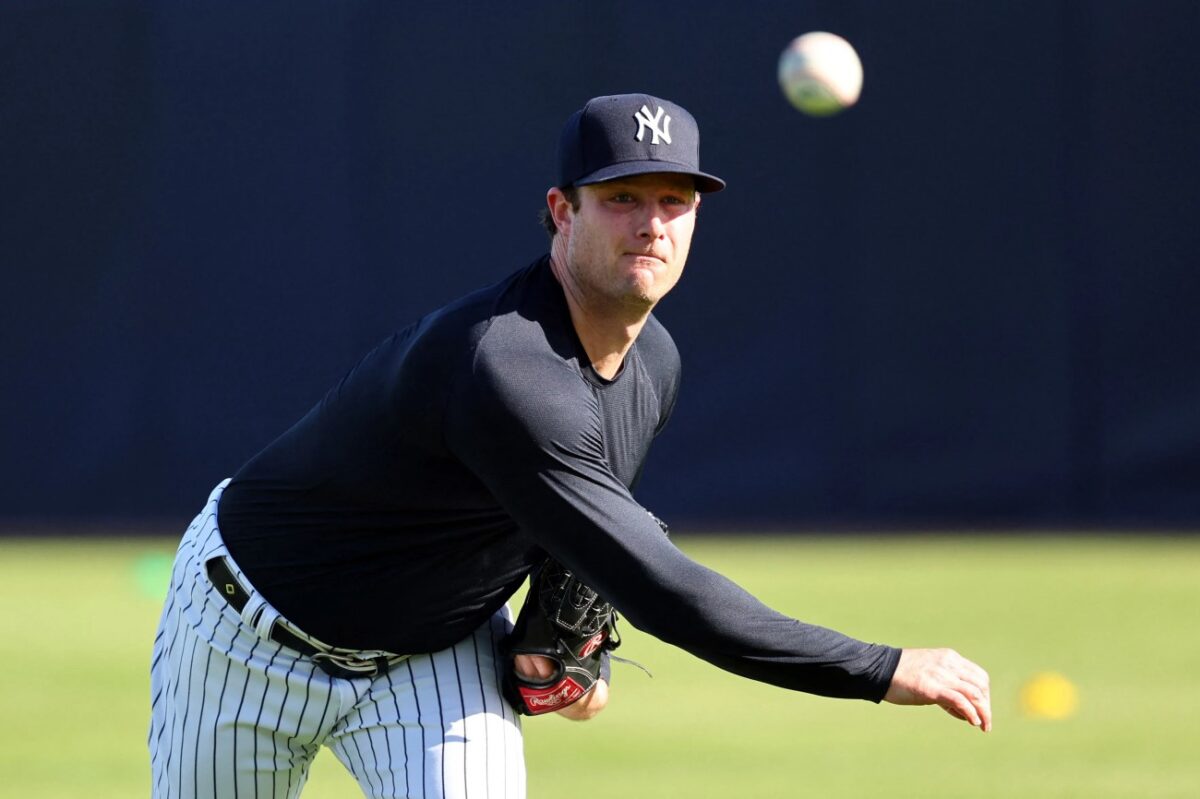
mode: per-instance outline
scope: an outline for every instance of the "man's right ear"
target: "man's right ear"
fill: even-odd
[[[548,190],[546,197],[547,204],[551,217],[560,233],[566,231],[570,224],[570,215],[572,210],[571,203],[559,187],[553,187]]]

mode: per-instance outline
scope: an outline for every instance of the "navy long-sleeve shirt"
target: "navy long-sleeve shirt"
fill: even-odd
[[[445,306],[386,339],[354,367],[305,417],[238,471],[220,501],[219,525],[232,556],[267,599],[300,628],[332,645],[411,653],[437,651],[465,637],[499,609],[547,552],[579,575],[639,628],[733,673],[785,687],[824,695],[882,699],[898,660],[899,650],[865,643],[776,613],[724,577],[690,560],[673,545],[631,495],[652,441],[671,415],[679,384],[679,356],[669,335],[651,316],[614,379],[606,381],[594,372],[573,328],[563,291],[544,258],[498,283]]]

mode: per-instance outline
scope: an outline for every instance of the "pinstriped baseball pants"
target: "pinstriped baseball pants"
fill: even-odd
[[[328,675],[309,659],[256,633],[212,586],[204,572],[204,562],[217,555],[228,555],[216,525],[216,504],[227,480],[215,489],[204,510],[189,527],[177,553],[170,586],[153,649],[149,743],[154,798],[243,797],[261,799],[300,796],[311,762],[322,745],[327,746],[354,776],[366,797],[521,799],[525,796],[525,772],[519,719],[500,694],[497,643],[512,625],[506,608],[456,646],[431,654],[412,656],[377,678],[340,679]],[[250,584],[233,564],[244,586]]]

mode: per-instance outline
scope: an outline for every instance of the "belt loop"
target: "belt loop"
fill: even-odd
[[[280,618],[280,613],[264,601],[262,601],[258,611],[259,613],[257,620],[252,623],[256,633],[260,638],[269,639],[271,634],[272,628],[276,620]]]
[[[256,593],[251,595],[241,611],[240,615],[243,622],[248,626],[256,628],[258,616],[267,604],[265,599],[260,595]]]

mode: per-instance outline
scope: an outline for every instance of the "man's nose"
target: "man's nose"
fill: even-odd
[[[644,219],[639,235],[645,237],[652,239],[657,239],[663,237],[665,233],[665,226],[661,217],[657,211],[651,211]]]

